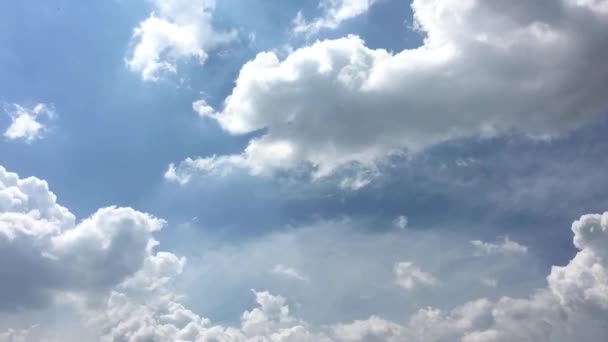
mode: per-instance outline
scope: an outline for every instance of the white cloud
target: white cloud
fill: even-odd
[[[566,129],[588,122],[606,108],[606,73],[599,72],[608,53],[608,46],[603,38],[608,32],[608,14],[593,3],[567,0],[545,1],[541,7],[535,2],[520,0],[506,4],[484,1],[462,1],[416,0],[412,5],[418,29],[426,35],[423,46],[394,53],[380,49],[370,49],[356,36],[318,42],[298,49],[282,60],[273,52],[263,52],[242,67],[235,86],[220,110],[204,109],[203,116],[216,121],[227,132],[238,135],[259,131],[264,133],[251,141],[249,146],[242,154],[190,160],[175,166],[176,173],[184,179],[194,174],[209,173],[209,169],[233,167],[253,171],[298,167],[303,164],[312,165],[317,176],[327,175],[339,167],[354,162],[370,167],[391,152],[406,150],[414,152],[451,139],[463,137],[489,136],[516,131],[543,138],[554,136]],[[289,153],[279,158],[269,158],[268,150],[278,144]],[[199,159],[207,168],[196,167]]]
[[[285,298],[262,291],[254,292],[258,306],[243,314],[239,328],[210,325],[208,320],[199,316],[180,303],[180,296],[171,289],[171,283],[183,270],[186,260],[171,253],[154,251],[157,243],[151,236],[165,225],[164,221],[132,209],[111,207],[100,209],[90,217],[77,224],[73,215],[65,208],[57,204],[55,195],[49,190],[46,182],[33,177],[22,179],[0,167],[0,260],[0,273],[3,277],[0,299],[0,312],[13,312],[18,315],[25,309],[47,307],[51,311],[58,301],[72,305],[80,314],[83,324],[90,326],[94,336],[72,336],[64,332],[64,340],[136,341],[151,339],[161,341],[320,341],[308,332],[302,322],[290,316]],[[0,341],[18,341],[41,340],[31,332],[35,327],[24,329],[12,328],[0,333]],[[58,313],[64,309],[57,307]],[[72,321],[72,326],[80,324]]]
[[[127,208],[104,208],[78,224],[67,209],[59,205],[45,182],[35,178],[20,179],[17,175],[0,168],[0,258],[0,272],[3,276],[0,310],[12,312],[17,315],[35,304],[53,308],[52,298],[75,304],[83,319],[95,332],[89,336],[71,336],[71,331],[63,331],[66,340],[137,341],[146,340],[169,341],[405,341],[462,341],[466,342],[537,341],[565,342],[574,340],[589,341],[601,340],[608,332],[605,322],[608,315],[608,213],[583,216],[573,224],[574,242],[578,252],[566,266],[553,266],[547,279],[547,286],[523,298],[502,297],[496,300],[481,298],[469,301],[448,311],[432,308],[420,309],[402,323],[386,320],[377,316],[348,323],[313,325],[292,315],[286,298],[263,291],[253,291],[257,306],[243,313],[237,326],[214,325],[182,303],[183,298],[173,290],[172,283],[183,271],[186,260],[171,253],[155,251],[156,242],[151,236],[165,225],[162,220]],[[434,284],[436,280],[410,262],[395,264],[395,272],[405,287]],[[14,328],[0,334],[9,339],[28,339],[29,329]],[[357,265],[352,271],[361,274],[361,265]],[[335,249],[335,240],[325,242]],[[43,329],[44,321],[33,330]],[[433,288],[439,292],[445,286]]]
[[[525,254],[529,251],[527,247],[509,239],[509,237],[504,237],[503,241],[499,243],[494,243],[486,242],[479,240],[472,240],[471,243],[473,245],[475,252],[474,252],[476,256],[501,255],[520,255]]]
[[[204,63],[208,56],[208,51],[218,46],[229,42],[235,39],[237,35],[236,31],[222,32],[216,31],[213,25],[212,14],[215,8],[215,0],[151,0],[154,10],[146,20],[142,21],[134,31],[132,39],[132,50],[127,57],[126,62],[129,69],[140,74],[144,81],[158,81],[165,73],[177,73],[177,62],[183,59],[192,58]]]
[[[361,15],[367,13],[369,9],[377,0],[320,0],[319,7],[323,13],[321,17],[316,18],[311,21],[306,20],[300,11],[293,22],[293,32],[297,34],[313,35],[324,29],[337,29],[343,22]]]
[[[10,140],[23,140],[29,143],[41,138],[47,129],[46,122],[55,118],[57,116],[53,105],[40,103],[31,108],[24,107],[17,104],[12,104],[12,109],[8,109],[7,112],[11,119],[11,124],[4,133],[4,137]]]
[[[285,277],[305,282],[309,282],[309,280],[306,276],[302,275],[299,271],[292,267],[290,267],[280,264],[278,264],[274,266],[274,267],[271,271],[272,273],[284,276]]]
[[[399,215],[394,221],[395,226],[402,230],[406,228],[408,225],[408,220],[407,216],[403,215]]]
[[[436,284],[437,280],[430,274],[422,270],[411,262],[400,262],[394,265],[394,270],[396,277],[396,283],[400,286],[406,289],[410,290],[420,286],[431,286]]]
[[[495,302],[483,299],[468,302],[448,312],[431,308],[423,309],[411,317],[406,324],[400,325],[390,322],[381,323],[391,327],[390,337],[386,338],[386,329],[379,330],[377,334],[371,334],[369,330],[365,330],[367,336],[360,333],[349,339],[356,341],[367,341],[376,338],[386,341],[452,341],[475,342],[540,341],[563,342],[577,340],[592,341],[601,340],[608,332],[605,322],[608,316],[608,258],[606,258],[608,229],[608,212],[601,215],[585,215],[573,224],[574,242],[579,251],[567,266],[554,266],[547,278],[548,286],[532,294],[527,298],[519,299],[504,297]],[[350,329],[351,334],[361,330],[357,325]],[[376,326],[380,325],[376,316],[370,319]]]
[[[10,262],[0,263],[0,271],[3,275],[3,289],[0,293],[0,309],[47,306],[59,297],[79,293],[107,291],[138,271],[148,258],[155,257],[154,247],[155,243],[151,235],[162,228],[164,221],[128,208],[111,207],[100,209],[90,217],[77,224],[74,216],[65,208],[57,204],[55,195],[49,191],[46,182],[33,177],[22,179],[0,167],[0,252],[2,259]]]

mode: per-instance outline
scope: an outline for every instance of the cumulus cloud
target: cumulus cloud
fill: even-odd
[[[485,137],[515,131],[539,138],[548,138],[589,121],[606,108],[606,87],[608,75],[601,66],[608,55],[608,45],[603,37],[608,33],[608,13],[595,2],[565,0],[534,2],[520,0],[513,2],[415,0],[412,5],[417,29],[425,36],[423,46],[394,53],[381,49],[371,49],[357,36],[321,41],[294,51],[282,60],[274,52],[263,52],[242,67],[235,86],[220,108],[215,110],[206,107],[198,113],[215,121],[229,134],[259,133],[241,154],[191,159],[172,167],[183,181],[194,174],[211,174],[216,169],[244,169],[256,174],[269,169],[293,168],[305,164],[313,167],[317,176],[327,175],[341,166],[354,162],[370,166],[391,152],[407,150],[414,152],[451,139],[465,137]]]
[[[320,341],[306,330],[305,323],[291,317],[285,298],[262,291],[254,291],[258,307],[243,313],[240,328],[215,326],[180,303],[180,296],[171,289],[171,283],[183,270],[186,260],[171,253],[154,250],[158,242],[151,236],[165,225],[164,220],[127,208],[110,207],[101,209],[80,223],[76,223],[75,218],[66,208],[59,205],[45,181],[33,177],[23,178],[0,167],[0,269],[3,279],[0,294],[0,310],[17,314],[23,310],[46,307],[52,309],[54,300],[70,304],[81,314],[82,323],[92,327],[93,336],[83,337],[65,336],[66,340],[134,341],[148,340],[163,341]],[[27,329],[12,328],[0,333],[0,341],[22,341],[39,340],[30,333],[35,327]]]
[[[572,225],[575,244],[579,251],[567,266],[554,266],[547,278],[547,286],[537,290],[525,298],[502,297],[496,300],[481,298],[469,301],[450,310],[443,310],[431,307],[421,309],[402,322],[390,321],[374,315],[367,319],[321,326],[314,326],[291,316],[285,298],[264,292],[254,292],[258,307],[244,313],[241,319],[241,326],[230,328],[217,326],[212,329],[220,334],[214,337],[237,341],[253,341],[260,337],[265,341],[425,341],[462,341],[466,342],[537,341],[565,342],[574,340],[589,341],[601,340],[608,332],[604,323],[608,314],[608,303],[605,290],[608,282],[608,263],[605,240],[608,233],[608,212],[601,215],[586,215]],[[400,263],[410,270],[415,268],[405,263]],[[199,335],[196,340],[206,340]]]
[[[296,319],[290,315],[288,306],[285,298],[273,295],[265,291],[253,291],[257,306],[251,310],[243,313],[241,319],[240,326],[235,327],[214,325],[177,302],[167,301],[159,305],[151,305],[147,303],[138,303],[126,296],[115,293],[110,299],[108,310],[97,319],[106,324],[106,333],[102,336],[101,341],[140,341],[144,340],[163,341],[223,341],[246,342],[260,341],[279,342],[301,342],[328,341],[322,333],[315,333],[310,331],[306,323]]]
[[[213,25],[213,12],[215,8],[215,0],[151,0],[154,9],[148,18],[143,21],[135,28],[131,43],[132,49],[127,57],[126,62],[129,69],[140,74],[144,81],[158,81],[164,74],[177,72],[177,61],[189,58],[194,59],[203,64],[208,56],[208,51],[218,46],[229,42],[235,39],[237,35],[236,31],[221,32],[216,30]]]
[[[163,227],[164,221],[132,209],[111,207],[100,209],[90,217],[77,224],[74,215],[57,203],[55,195],[49,190],[46,182],[33,177],[22,179],[0,167],[0,248],[1,252],[0,273],[4,274],[2,290],[0,294],[0,310],[13,310],[17,308],[45,306],[60,294],[107,291],[138,271],[147,259],[154,256],[153,248],[156,242],[152,238],[152,234]]]
[[[435,285],[437,281],[432,275],[422,270],[411,262],[400,262],[394,265],[394,270],[396,277],[396,283],[400,286],[406,289],[410,290],[415,288],[419,286],[428,286]]]
[[[345,21],[356,17],[366,13],[377,0],[321,0],[318,7],[323,11],[322,16],[309,21],[304,17],[300,11],[293,22],[293,32],[297,34],[313,35],[324,29],[336,29]]]
[[[401,215],[396,218],[395,217],[394,224],[395,226],[402,230],[405,229],[408,225],[408,220],[407,216],[403,215]]]
[[[485,242],[480,240],[472,240],[471,243],[474,248],[474,254],[477,256],[500,255],[520,255],[528,253],[528,249],[526,246],[522,245],[517,242],[512,240],[505,236],[503,241],[498,243]]]
[[[608,332],[605,322],[608,315],[608,213],[585,215],[573,223],[574,245],[579,251],[566,266],[553,266],[547,278],[547,285],[522,298],[504,297],[494,300],[483,298],[472,300],[448,310],[429,307],[421,309],[402,322],[390,321],[375,315],[368,319],[345,323],[313,325],[292,315],[287,298],[264,291],[252,291],[257,305],[242,314],[239,324],[233,326],[215,325],[183,304],[183,297],[173,290],[172,283],[183,271],[186,260],[171,253],[154,250],[157,243],[151,236],[166,224],[158,218],[127,208],[104,208],[79,223],[67,209],[59,205],[45,182],[32,177],[22,179],[0,167],[0,273],[4,275],[0,310],[18,313],[31,306],[52,305],[48,298],[66,298],[77,307],[85,324],[94,328],[95,334],[77,338],[83,340],[120,341],[286,341],[451,341],[478,342],[489,341],[600,341]],[[436,283],[435,279],[408,261],[395,264],[395,273],[407,287]],[[11,340],[27,340],[32,329],[14,329],[0,333],[0,337]]]
[[[11,123],[4,133],[4,137],[9,140],[22,140],[29,143],[41,138],[47,129],[47,122],[55,118],[57,116],[53,105],[40,103],[31,108],[28,108],[14,103],[10,108],[6,110],[11,119]]]
[[[341,330],[347,329],[349,340],[360,341],[378,340],[389,341],[461,341],[465,342],[536,341],[566,342],[575,340],[588,341],[601,340],[608,332],[604,323],[608,315],[607,287],[608,283],[608,261],[605,242],[608,235],[608,212],[603,214],[585,215],[573,224],[574,240],[575,245],[579,250],[575,257],[565,266],[554,266],[547,278],[547,287],[539,290],[526,298],[503,297],[494,302],[483,298],[465,303],[448,312],[432,308],[423,309],[409,318],[405,324],[399,324],[372,317],[367,322],[363,321],[350,326],[342,326]],[[382,329],[360,328],[367,326],[391,327]]]

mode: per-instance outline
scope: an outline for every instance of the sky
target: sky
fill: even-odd
[[[604,0],[292,0],[145,0],[125,1],[25,0],[0,2],[0,342],[37,341],[150,341],[267,342],[410,341],[414,342],[601,341],[608,338],[608,140],[605,133],[608,128],[608,1]]]

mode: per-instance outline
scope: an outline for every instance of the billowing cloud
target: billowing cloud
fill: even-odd
[[[608,332],[604,323],[608,314],[608,303],[605,290],[608,282],[608,263],[605,240],[608,233],[608,213],[601,215],[585,215],[573,224],[575,245],[579,250],[575,257],[565,266],[554,266],[547,278],[547,286],[523,298],[502,297],[495,301],[483,298],[472,300],[447,311],[429,307],[421,309],[402,323],[386,320],[378,316],[372,316],[368,319],[315,327],[290,315],[290,311],[285,298],[265,292],[254,291],[258,307],[244,313],[239,327],[212,326],[180,305],[175,312],[155,316],[156,320],[149,321],[153,325],[133,324],[138,334],[112,336],[128,340],[157,337],[160,341],[179,340],[206,341],[212,337],[219,340],[238,341],[352,341],[462,341],[466,342],[537,341],[565,342],[574,340],[589,341],[601,340]],[[139,322],[147,322],[148,313],[138,311],[138,317],[144,317]],[[115,318],[123,323],[130,320]]]
[[[372,5],[377,1],[375,0],[320,0],[319,7],[322,11],[322,16],[309,21],[304,18],[302,12],[299,12],[293,23],[293,32],[297,34],[313,35],[324,29],[336,29],[343,22],[361,15],[367,12]]]
[[[528,248],[522,245],[517,242],[512,240],[505,236],[503,241],[498,243],[485,242],[480,240],[472,240],[471,243],[473,246],[475,255],[479,256],[496,255],[502,254],[503,255],[520,255],[528,253]]]
[[[567,129],[587,122],[606,109],[606,87],[608,75],[602,65],[608,57],[608,45],[603,37],[608,33],[608,13],[597,2],[566,0],[534,2],[520,0],[506,4],[496,1],[462,1],[416,0],[412,5],[417,29],[425,35],[424,44],[417,48],[394,53],[381,49],[371,49],[357,36],[321,41],[294,51],[283,60],[272,52],[263,52],[242,67],[234,88],[219,110],[212,110],[207,106],[199,106],[201,115],[215,121],[229,134],[259,133],[241,154],[191,159],[172,167],[171,174],[184,181],[194,174],[211,174],[237,167],[258,175],[265,170],[286,169],[306,164],[314,168],[316,176],[327,175],[339,167],[353,162],[371,167],[379,159],[393,152],[405,150],[414,152],[451,139],[465,137],[485,137],[516,131],[538,138],[552,137]]]
[[[258,307],[243,313],[240,327],[236,328],[210,325],[208,320],[199,316],[180,303],[180,296],[171,290],[171,283],[183,270],[186,260],[168,252],[155,251],[156,242],[151,236],[166,224],[163,220],[128,208],[111,207],[100,209],[90,217],[77,224],[74,216],[64,207],[57,204],[55,195],[49,191],[47,182],[33,177],[23,179],[0,166],[0,266],[0,273],[3,277],[0,293],[0,311],[18,314],[27,309],[45,307],[50,310],[60,301],[72,305],[82,318],[81,324],[90,326],[93,335],[89,337],[64,335],[65,340],[134,341],[148,340],[163,341],[262,341],[319,341],[305,329],[304,323],[291,316],[285,298],[262,291],[254,291]],[[25,329],[12,328],[0,333],[0,341],[24,341],[41,340],[31,332],[37,329],[37,324]]]
[[[11,123],[4,133],[4,137],[9,140],[22,140],[29,143],[41,138],[47,129],[48,128],[46,123],[56,117],[56,113],[53,105],[40,103],[31,108],[24,107],[15,103],[6,110],[11,119]]]
[[[154,10],[147,19],[141,22],[134,31],[132,39],[132,50],[127,57],[126,62],[129,69],[140,74],[144,81],[155,81],[167,73],[176,73],[178,61],[189,58],[197,60],[202,64],[207,59],[209,50],[235,39],[237,35],[236,31],[221,32],[214,29],[212,14],[215,8],[215,0],[151,0]]]
[[[479,342],[489,341],[597,341],[608,333],[605,323],[608,313],[608,243],[608,213],[585,215],[571,225],[577,254],[566,266],[552,266],[545,286],[522,298],[504,297],[494,300],[483,298],[472,300],[446,311],[430,307],[419,310],[401,323],[384,319],[377,315],[348,323],[312,324],[292,315],[287,298],[264,291],[253,291],[257,306],[244,312],[236,325],[214,325],[187,306],[171,285],[183,271],[186,260],[168,252],[156,251],[157,242],[151,236],[166,224],[158,218],[127,208],[105,207],[79,223],[67,209],[59,205],[45,182],[33,177],[22,179],[0,167],[0,271],[4,275],[1,296],[2,310],[16,315],[32,306],[53,308],[52,300],[73,303],[83,320],[93,331],[91,336],[65,336],[65,340],[136,341],[146,340],[171,341],[451,341]],[[430,276],[411,263],[403,262],[394,266],[397,275],[419,285],[432,283]],[[31,324],[24,329],[14,328],[0,333],[1,338],[28,341],[28,335],[44,327]],[[443,286],[432,288],[439,292]]]
[[[152,234],[162,228],[164,221],[128,208],[111,207],[100,209],[90,217],[77,224],[74,216],[65,208],[57,204],[55,195],[49,190],[46,182],[33,177],[22,179],[0,167],[0,246],[1,254],[0,273],[4,274],[2,289],[0,293],[0,310],[13,310],[17,308],[45,306],[58,296],[70,293],[107,291],[138,271],[149,257],[154,256]]]

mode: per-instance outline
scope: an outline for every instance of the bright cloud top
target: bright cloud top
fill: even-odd
[[[212,16],[215,6],[215,0],[151,0],[154,10],[146,20],[142,21],[134,31],[132,39],[132,50],[128,56],[126,62],[129,69],[140,74],[144,81],[156,81],[164,74],[177,72],[177,62],[183,59],[192,58],[204,63],[208,55],[207,51],[235,39],[237,35],[236,31],[220,32],[214,29]]]
[[[587,122],[606,108],[607,74],[599,71],[608,55],[608,45],[604,38],[608,31],[608,13],[595,2],[567,0],[536,2],[520,0],[507,5],[492,1],[461,1],[415,0],[412,5],[417,27],[426,37],[421,47],[394,54],[385,50],[368,48],[360,38],[355,36],[323,41],[298,49],[282,60],[273,52],[263,52],[242,67],[234,88],[219,111],[215,111],[203,100],[195,102],[195,108],[201,116],[214,120],[227,132],[238,135],[259,131],[265,133],[253,139],[241,154],[189,159],[171,168],[169,174],[174,180],[187,181],[195,174],[222,174],[235,168],[247,170],[253,174],[296,167],[303,164],[312,165],[318,176],[327,175],[340,166],[355,162],[369,166],[393,151],[417,151],[454,138],[495,135],[515,131],[544,139]]]
[[[293,32],[297,34],[313,35],[324,29],[335,29],[339,27],[341,23],[345,21],[367,13],[369,9],[376,1],[374,0],[321,0],[319,7],[323,13],[321,17],[308,21],[303,16],[302,12],[299,12],[293,23]]]
[[[28,108],[14,103],[10,108],[6,110],[11,119],[11,124],[5,131],[3,135],[6,139],[13,140],[22,140],[29,143],[41,138],[48,127],[46,124],[49,120],[53,120],[57,115],[53,106],[48,104],[40,103],[31,108]]]

